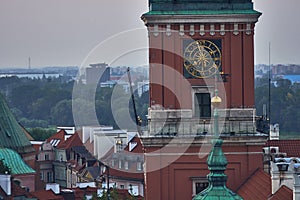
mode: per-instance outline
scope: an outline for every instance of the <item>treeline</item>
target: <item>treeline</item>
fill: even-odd
[[[300,131],[300,83],[293,83],[287,79],[277,79],[272,81],[269,88],[269,80],[267,77],[256,79],[255,97],[257,113],[259,115],[263,115],[263,107],[266,107],[267,118],[270,111],[270,123],[273,124],[278,123],[280,126],[280,132],[285,134],[289,133],[294,134]],[[270,103],[270,110],[268,109]],[[270,93],[270,99],[269,96],[269,91]]]
[[[118,128],[119,124],[115,120],[114,114],[118,112],[121,117],[123,111],[129,110],[131,116],[134,116],[129,91],[125,92],[123,88],[117,85],[111,88],[102,88],[66,80],[64,77],[35,79],[12,77],[2,77],[0,80],[0,91],[6,99],[14,115],[20,123],[22,125],[27,128],[39,127],[44,128],[56,126],[93,125],[110,125]],[[136,107],[145,124],[148,105],[148,93],[144,93],[140,98],[135,92]],[[114,95],[114,101],[119,101],[119,108],[111,109],[112,101],[112,95]],[[95,119],[91,119],[91,116],[96,116]]]
[[[2,77],[0,80],[0,91],[6,99],[14,115],[20,123],[27,128],[34,128],[39,127],[43,128],[60,126],[89,125],[110,125],[119,128],[135,129],[134,125],[128,121],[128,111],[131,116],[131,121],[134,121],[134,112],[129,87],[126,92],[121,86],[117,85],[111,88],[102,88],[83,84],[68,80],[64,77],[35,79],[12,77]],[[300,128],[300,83],[293,83],[286,79],[272,80],[271,86],[270,111],[271,124],[280,123],[280,132],[297,132]],[[258,116],[262,116],[264,104],[267,110],[268,115],[269,95],[269,81],[267,77],[256,79],[255,96],[256,107]],[[146,116],[149,103],[148,92],[139,97],[135,91],[134,95],[136,103],[137,113],[142,119],[143,126],[147,121]]]

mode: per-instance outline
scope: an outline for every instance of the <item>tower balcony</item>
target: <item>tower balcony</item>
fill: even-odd
[[[148,130],[144,136],[155,137],[199,137],[213,134],[213,127],[214,121],[213,117],[194,117],[192,109],[161,109],[159,110],[149,110],[148,117]],[[256,116],[256,110],[252,108],[246,108],[242,109],[238,108],[231,109],[219,109],[219,126],[220,134],[226,136],[257,136],[262,135],[266,136],[266,134],[258,129],[257,129],[260,118]]]

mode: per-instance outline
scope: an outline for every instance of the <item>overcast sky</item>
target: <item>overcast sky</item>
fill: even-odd
[[[139,17],[148,10],[148,4],[147,0],[0,0],[0,68],[7,67],[28,67],[28,57],[30,57],[32,67],[51,66],[79,66],[88,62],[88,58],[97,47],[114,45],[114,48],[126,48],[132,38],[125,39],[129,34],[136,35],[141,44],[133,48],[144,48],[147,43],[147,37],[145,33],[145,27]],[[299,24],[300,16],[300,0],[254,0],[255,9],[263,13],[256,26],[255,41],[255,64],[268,63],[268,44],[271,43],[271,63],[277,63],[300,64],[300,28]],[[121,59],[124,65],[146,64],[146,51],[141,51],[141,54],[137,55],[128,56],[128,59]],[[108,58],[103,53],[96,62],[105,62],[112,63],[112,60],[117,58]],[[138,56],[136,64],[132,61]],[[138,31],[134,29],[143,29]]]

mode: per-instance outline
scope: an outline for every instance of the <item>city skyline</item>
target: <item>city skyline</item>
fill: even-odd
[[[146,28],[139,16],[148,11],[148,1],[132,0],[128,1],[112,0],[105,0],[101,1],[93,0],[86,1],[80,0],[67,0],[63,1],[55,0],[30,0],[23,2],[16,0],[7,1],[1,0],[0,13],[0,24],[2,28],[0,40],[0,68],[11,67],[27,68],[29,64],[33,67],[54,66],[76,66],[87,65],[92,51],[103,46],[108,45],[113,52],[120,52],[117,57],[111,53],[106,55],[101,51],[92,57],[91,62],[103,62],[134,66],[147,64],[147,54],[145,50],[148,44],[147,39]],[[297,11],[300,2],[296,0],[254,0],[254,8],[263,13],[256,26],[255,39],[255,64],[269,64],[269,42],[271,46],[271,64],[300,64],[299,48],[300,38],[295,36],[300,34],[300,29],[295,24],[300,15]],[[131,55],[130,54],[137,49],[145,49]],[[125,50],[129,48],[129,55]],[[132,37],[127,37],[130,33]]]

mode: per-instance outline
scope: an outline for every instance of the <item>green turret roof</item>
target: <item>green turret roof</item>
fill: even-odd
[[[30,152],[34,151],[34,150],[30,142],[27,137],[26,138],[25,132],[21,126],[18,123],[8,107],[6,102],[5,102],[4,98],[0,93],[0,148],[2,147],[9,148],[14,150],[21,154]]]
[[[253,4],[251,0],[194,0],[149,0],[149,12],[145,15],[211,15],[234,14],[260,14],[253,9]]]
[[[209,156],[207,161],[208,167],[211,172],[207,175],[209,182],[209,186],[203,191],[196,195],[193,199],[194,200],[204,200],[202,199],[211,200],[241,200],[242,198],[238,195],[226,187],[227,175],[223,174],[226,169],[227,163],[228,163],[226,157],[225,157],[221,147],[223,142],[222,139],[215,139],[211,142],[213,142],[213,148]]]
[[[220,138],[218,138],[219,132],[218,110],[217,107],[221,103],[221,99],[218,96],[218,90],[216,90],[215,95],[211,101],[212,105],[215,106],[214,113],[214,138],[212,141],[213,146],[207,160],[208,168],[211,172],[207,176],[209,182],[209,186],[204,190],[195,196],[193,199],[194,200],[242,200],[242,197],[241,197],[226,187],[227,176],[224,172],[228,163],[226,158],[222,150],[222,146],[223,140]]]
[[[26,164],[25,163],[22,159],[20,155],[16,152],[10,149],[6,148],[0,148],[0,160],[2,160],[5,165],[10,169],[11,174],[16,175],[16,174],[20,174],[35,173],[35,170],[34,170]]]

